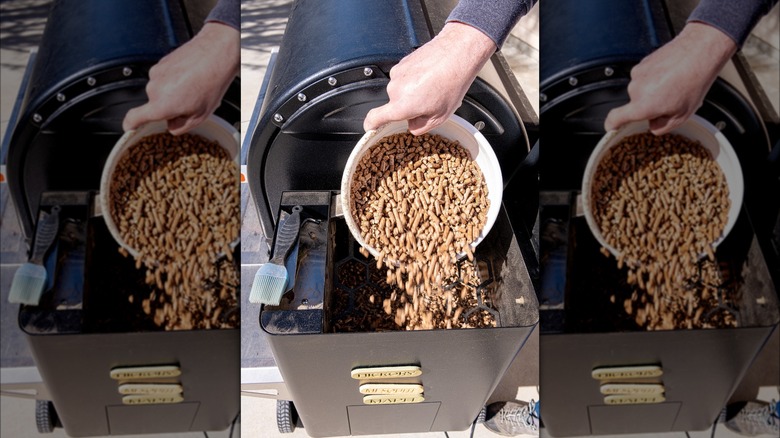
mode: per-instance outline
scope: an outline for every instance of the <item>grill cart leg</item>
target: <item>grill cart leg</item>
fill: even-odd
[[[276,413],[278,429],[280,433],[292,433],[297,425],[299,424],[297,412],[292,401],[284,400],[277,400],[277,409]]]
[[[475,421],[478,424],[484,423],[486,420],[487,411],[487,407],[483,406],[478,415]]]
[[[60,426],[59,420],[54,406],[52,402],[47,400],[36,400],[36,414],[35,416],[37,429],[39,433],[52,433],[57,426]]]

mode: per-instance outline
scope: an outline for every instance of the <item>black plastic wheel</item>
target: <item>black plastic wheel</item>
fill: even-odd
[[[47,400],[36,400],[36,411],[35,416],[37,429],[39,433],[52,433],[59,422],[57,416],[55,408],[52,402]]]
[[[276,412],[277,420],[277,426],[280,433],[293,433],[298,422],[298,415],[296,410],[292,401],[284,400],[277,400],[277,408]]]

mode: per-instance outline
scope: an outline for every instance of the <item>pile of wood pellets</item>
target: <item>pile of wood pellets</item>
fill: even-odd
[[[718,268],[706,268],[703,257],[710,261],[709,265],[716,266],[712,244],[722,235],[730,209],[729,190],[724,174],[709,152],[698,142],[676,134],[656,136],[648,132],[626,137],[609,150],[596,169],[591,194],[594,218],[605,240],[620,252],[617,262],[619,268],[626,267],[628,284],[635,286],[634,292],[623,301],[626,312],[634,317],[637,324],[649,330],[710,327],[713,322],[701,316],[710,309],[718,306],[716,294],[717,286],[723,282]],[[726,316],[719,322],[728,326],[736,324],[735,318]],[[602,247],[603,254],[609,256],[607,249]]]
[[[437,135],[425,134],[417,137],[405,132],[384,137],[369,148],[357,165],[351,184],[351,211],[365,243],[378,251],[377,268],[385,268],[387,285],[395,286],[399,292],[382,299],[385,314],[392,315],[398,327],[428,329],[439,326],[452,327],[459,321],[458,303],[453,297],[447,298],[441,287],[457,275],[456,260],[460,254],[474,260],[471,246],[484,228],[490,203],[485,178],[467,150],[458,143]],[[425,315],[440,308],[442,318]],[[447,304],[435,306],[443,295]],[[362,248],[363,254],[368,257],[368,251]]]
[[[488,311],[479,307],[477,293],[483,293],[483,305],[490,306],[490,296],[482,291],[478,292],[476,286],[480,284],[480,277],[473,263],[462,262],[461,277],[451,279],[449,283],[443,286],[444,290],[432,295],[423,295],[414,309],[413,294],[386,283],[384,272],[373,263],[369,264],[353,259],[339,266],[336,273],[336,282],[333,312],[334,316],[332,326],[334,332],[364,332],[429,329],[476,328],[496,327],[495,317]]]
[[[118,163],[112,176],[110,191],[110,212],[123,240],[140,254],[135,259],[136,268],[145,270],[145,282],[152,287],[150,295],[139,303],[144,313],[153,318],[154,324],[167,330],[182,330],[238,327],[239,321],[237,311],[238,271],[233,260],[233,251],[230,244],[238,239],[240,231],[239,170],[227,152],[217,143],[197,135],[185,134],[179,136],[163,133],[145,137],[130,147]],[[121,254],[128,256],[127,251],[120,247]]]

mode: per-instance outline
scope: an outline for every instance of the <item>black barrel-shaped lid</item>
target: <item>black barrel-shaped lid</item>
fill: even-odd
[[[361,0],[340,0],[336,1],[294,1],[277,59],[277,66],[271,74],[268,90],[268,100],[271,107],[277,107],[295,94],[306,84],[311,83],[324,76],[351,68],[378,63],[387,71],[392,64],[431,38],[419,1],[409,0],[378,1],[368,2]]]
[[[540,40],[540,52],[544,54],[540,67],[540,84],[543,89],[556,80],[573,71],[608,62],[637,61],[645,56],[672,38],[662,0],[627,1],[623,0],[593,0],[586,2],[574,2],[566,0],[546,0],[540,9],[540,27],[544,35]]]
[[[144,103],[147,99],[145,92],[149,69],[162,57],[189,39],[192,34],[181,2],[177,0],[58,0],[53,3],[39,48],[36,54],[15,126],[9,126],[12,135],[7,154],[9,186],[26,236],[31,237],[40,197],[44,191],[97,190],[104,161],[113,146],[123,132],[121,123],[128,110]],[[238,103],[229,113],[221,115],[232,123],[238,120]],[[236,85],[231,88],[237,103]]]

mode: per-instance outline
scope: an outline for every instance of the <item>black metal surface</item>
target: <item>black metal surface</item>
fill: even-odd
[[[702,430],[710,426],[780,322],[780,302],[773,276],[777,270],[760,243],[744,209],[733,230],[717,249],[716,258],[728,281],[721,291],[731,299],[727,309],[712,309],[712,317],[725,310],[736,314],[739,326],[735,328],[655,331],[644,331],[623,308],[623,300],[631,294],[632,288],[625,283],[626,271],[617,269],[615,259],[603,256],[583,217],[574,216],[577,192],[541,192],[541,257],[542,273],[540,304],[541,335],[540,356],[544,358],[545,371],[541,376],[542,399],[546,400],[543,421],[551,436],[629,433],[657,433],[675,431]],[[662,380],[665,390],[665,403],[627,406],[607,406],[598,390],[599,382],[590,377],[591,369],[602,366],[627,366],[659,363],[665,371]],[[771,384],[771,376],[753,376],[763,383]],[[614,304],[609,297],[614,295],[618,297]]]
[[[27,239],[31,238],[40,195],[46,190],[97,190],[103,164],[111,148],[122,133],[121,123],[127,110],[143,103],[146,99],[144,88],[148,79],[148,69],[162,57],[189,39],[191,34],[181,2],[176,0],[146,0],[130,2],[119,0],[58,0],[52,7],[15,126],[9,126],[9,131],[13,131],[7,157],[8,181]],[[231,87],[217,114],[232,122],[239,119],[239,86],[237,81]]]
[[[122,257],[102,218],[90,216],[94,195],[90,192],[49,192],[42,196],[41,209],[45,211],[60,206],[60,225],[56,241],[45,262],[49,280],[39,306],[20,306],[18,321],[65,430],[70,436],[88,436],[118,434],[156,433],[226,429],[238,411],[240,329],[214,330],[165,331],[154,324],[151,317],[144,314],[139,303],[151,291],[144,281],[144,272],[135,269],[133,260]],[[182,375],[178,381],[184,386],[184,401],[180,404],[129,406],[123,404],[117,381],[109,377],[110,369],[120,366],[137,366],[175,363],[182,368]],[[134,295],[134,304],[127,299]]]
[[[192,36],[181,0],[144,0],[133,2],[114,0],[54,1],[39,49],[20,95],[19,114],[9,131],[7,163],[10,190],[26,239],[32,242],[36,219],[56,206],[61,206],[59,236],[45,260],[49,280],[39,306],[20,306],[17,321],[67,434],[74,436],[176,432],[226,429],[239,411],[239,329],[164,332],[141,309],[139,300],[149,294],[141,271],[136,270],[132,260],[120,256],[102,218],[93,216],[95,197],[105,159],[122,132],[121,122],[128,109],[144,104],[149,67]],[[184,402],[176,404],[124,405],[116,381],[108,376],[112,367],[173,364],[181,366]],[[240,84],[237,78],[228,90],[216,114],[235,126],[240,118]]]
[[[470,329],[334,333],[330,331],[336,299],[345,290],[336,286],[336,272],[345,262],[362,259],[343,219],[330,214],[332,192],[320,192],[286,192],[281,200],[282,215],[289,214],[294,205],[303,205],[301,234],[287,266],[296,283],[289,288],[280,307],[265,306],[259,315],[260,325],[266,333],[277,364],[308,434],[312,436],[462,430],[470,425],[498,383],[501,377],[538,322],[536,295],[520,246],[531,246],[530,240],[518,241],[504,210],[475,255],[476,259],[491,266],[494,282],[488,288],[499,322],[496,328]],[[360,382],[349,377],[355,367],[398,365],[421,365],[424,374],[416,378],[401,381],[422,383],[426,401],[413,405],[365,405],[358,389]]]
[[[550,0],[545,6],[540,8],[540,20],[543,36],[540,40],[540,51],[543,55],[540,65],[540,81],[541,89],[548,88],[552,82],[567,81],[570,76],[596,65],[604,66],[612,63],[637,62],[656,48],[671,39],[672,34],[669,28],[665,5],[660,0],[639,0],[630,2],[615,0],[590,0],[587,5],[572,3],[566,0]]]
[[[540,357],[544,358],[544,370],[541,374],[541,399],[545,405],[542,420],[550,436],[573,436],[613,434],[655,433],[704,430],[710,427],[745,374],[752,360],[760,350],[775,327],[755,327],[730,330],[692,330],[649,332],[617,332],[594,334],[581,333],[563,334],[543,334],[540,340]],[[664,385],[666,402],[657,404],[627,405],[605,405],[599,389],[599,382],[591,377],[592,368],[604,366],[625,366],[655,364],[662,366],[663,374],[658,380]]]
[[[675,34],[664,1],[626,2],[607,0],[580,5],[555,0],[541,9],[541,121],[540,216],[541,252],[540,319],[542,323],[540,354],[545,364],[540,383],[544,425],[552,436],[627,433],[653,433],[705,429],[711,425],[780,321],[777,286],[780,282],[780,265],[771,237],[780,199],[768,199],[766,194],[780,192],[780,181],[770,168],[768,138],[764,123],[738,89],[718,78],[697,113],[718,127],[736,149],[745,179],[745,195],[740,220],[716,253],[720,267],[727,266],[736,297],[739,328],[644,332],[625,311],[619,297],[613,305],[609,295],[623,296],[630,288],[625,282],[625,271],[618,270],[614,258],[605,258],[582,217],[575,213],[586,161],[604,133],[603,124],[609,110],[628,102],[627,87],[632,66]],[[623,366],[657,364],[664,369],[665,403],[618,406],[606,405],[597,382],[589,373],[598,366]]]
[[[256,130],[249,133],[251,144],[247,157],[247,168],[250,187],[265,234],[273,235],[281,192],[292,190],[338,190],[344,166],[351,150],[363,134],[363,121],[368,110],[387,102],[386,87],[390,68],[415,48],[429,40],[453,5],[452,2],[444,3],[397,0],[389,2],[365,2],[353,0],[341,2],[294,2],[279,52],[275,60]],[[468,91],[463,106],[455,113],[471,122],[484,121],[483,133],[494,148],[507,183],[531,147],[516,114],[508,101],[493,85],[479,78]],[[334,86],[328,81],[335,78]]]

